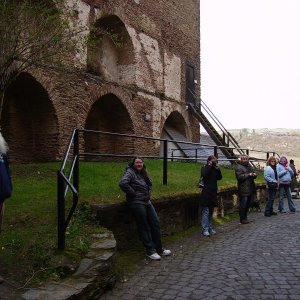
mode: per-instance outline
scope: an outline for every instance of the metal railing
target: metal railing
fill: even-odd
[[[65,233],[75,209],[76,209],[79,198],[79,134],[78,129],[74,129],[72,133],[71,137],[67,146],[66,152],[61,166],[57,173],[57,212],[58,248],[59,250],[63,250],[65,247]],[[66,219],[66,209],[65,207],[67,194],[69,187],[72,191],[72,204]],[[70,169],[68,174],[66,174],[66,165],[68,160],[71,155],[72,145],[73,147],[73,156]]]
[[[237,158],[226,158],[225,156],[222,158],[219,157],[219,161],[227,161],[229,162],[238,160],[243,153],[248,154],[250,162],[262,162],[266,163],[271,154],[273,156],[277,156],[279,159],[279,154],[275,152],[244,148],[238,148],[212,145],[208,144],[196,144],[202,147],[192,148],[174,148],[170,149],[171,153],[171,161],[185,159],[183,160],[188,160],[198,162],[206,161],[208,155],[201,155],[201,152],[206,152],[209,150],[204,151],[204,149],[211,149],[211,154],[217,157],[219,156],[218,150],[220,150],[223,148],[234,151],[239,151],[235,154]],[[180,155],[182,152],[186,153],[187,152],[195,154],[193,155],[189,155],[188,157]],[[255,168],[255,163],[254,166]]]
[[[80,151],[83,143],[81,143],[81,134],[102,135],[112,137],[118,137],[134,139],[136,141],[149,141],[155,143],[159,142],[162,149],[159,150],[160,155],[145,155],[142,153],[137,153],[142,157],[150,159],[161,159],[163,164],[162,173],[162,180],[163,185],[167,185],[168,181],[168,161],[176,160],[180,161],[182,159],[187,160],[187,158],[175,157],[173,154],[169,156],[169,143],[174,143],[174,140],[163,139],[134,135],[118,133],[81,129],[74,129],[69,140],[63,160],[60,168],[57,172],[57,219],[58,249],[62,251],[65,247],[65,234],[73,214],[75,212],[79,199],[79,165],[81,156],[85,158],[89,157],[93,158],[98,157],[108,158],[109,157],[124,159],[125,158],[132,158],[137,155],[135,152],[126,154],[124,147],[121,153],[93,152],[86,152]],[[183,141],[176,141],[177,143],[181,143],[187,145],[211,147],[214,153],[223,146],[214,146]],[[68,191],[72,191],[72,202],[68,211],[66,208]],[[196,160],[192,156],[189,160]],[[246,149],[246,153],[249,153],[249,149]],[[263,152],[267,154],[271,152]],[[254,160],[253,156],[251,159]]]

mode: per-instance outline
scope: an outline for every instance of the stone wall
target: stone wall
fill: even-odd
[[[153,202],[161,223],[161,227],[162,235],[169,235],[186,229],[192,226],[200,225],[200,208],[198,203],[199,195],[198,194],[190,196],[165,199],[161,199]],[[135,223],[125,202],[120,204],[104,205],[95,205],[93,209],[100,225],[112,231],[117,241],[117,247],[121,249],[124,248],[130,248],[131,245],[138,240],[138,238]],[[238,198],[236,188],[228,188],[219,192],[219,206],[215,209],[214,216],[225,216],[238,210]],[[257,198],[259,202],[264,203],[266,195],[265,184],[257,185]]]
[[[194,79],[199,84],[195,90],[196,94],[200,95],[200,4],[198,0],[175,1],[153,0],[84,0],[77,0],[75,4],[77,23],[86,26],[86,31],[77,36],[78,40],[87,35],[92,27],[102,32],[107,29],[107,35],[100,34],[95,48],[87,47],[75,55],[67,73],[53,68],[33,68],[21,74],[8,91],[5,99],[3,115],[1,122],[2,131],[10,146],[10,160],[18,162],[45,161],[54,161],[61,158],[66,147],[71,131],[75,127],[112,132],[141,135],[160,138],[164,127],[174,112],[181,116],[178,126],[183,128],[187,141],[199,142],[199,122],[185,109],[186,99],[186,67],[188,63],[194,69]],[[143,143],[136,144],[125,141],[113,140],[107,137],[84,137],[81,141],[82,150],[110,153],[117,149],[119,154],[137,154],[142,155],[159,153],[159,145]],[[118,48],[110,36],[113,32],[122,43]],[[72,4],[73,0],[64,0]],[[119,143],[124,146],[118,148]]]

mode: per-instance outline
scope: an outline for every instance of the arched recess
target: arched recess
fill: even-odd
[[[187,135],[187,126],[185,121],[183,117],[179,112],[175,111],[169,115],[164,124],[161,134],[161,139],[164,139],[180,141],[188,141],[189,139]],[[168,142],[168,156],[176,156],[185,157],[186,155],[184,150],[187,146],[185,144],[181,143],[174,142],[170,142],[169,144]],[[163,154],[163,144],[161,143],[160,152],[161,157]]]
[[[93,29],[91,33],[91,42],[89,43],[87,57],[87,68],[88,72],[101,76],[106,80],[126,84],[130,84],[134,83],[134,51],[132,41],[124,23],[116,16],[112,15],[110,16],[103,17],[93,24]]]
[[[88,114],[85,125],[85,129],[95,130],[108,132],[128,134],[134,134],[133,124],[129,114],[126,108],[118,97],[110,93],[99,98],[93,105]],[[89,133],[90,132],[84,134],[85,148],[85,152],[91,153],[114,154],[125,154],[132,155],[134,152],[134,141],[132,138],[112,135]]]
[[[21,73],[15,81],[10,86],[7,91],[4,101],[4,106],[1,123],[2,131],[4,136],[8,143],[10,150],[9,155],[11,161],[24,163],[35,162],[56,161],[58,154],[58,143],[59,133],[58,122],[55,110],[47,92],[44,88],[34,77],[27,73]]]

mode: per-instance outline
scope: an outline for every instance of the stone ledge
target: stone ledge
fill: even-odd
[[[53,282],[47,283],[41,287],[28,290],[27,292],[22,295],[22,299],[27,300],[39,300],[43,299],[52,300],[83,299],[93,299],[101,296],[107,288],[109,288],[114,285],[116,279],[114,274],[112,271],[112,267],[114,264],[114,256],[116,249],[116,241],[112,234],[96,234],[92,236],[96,239],[95,240],[85,258],[83,258],[79,266],[74,274],[67,278],[58,282]]]

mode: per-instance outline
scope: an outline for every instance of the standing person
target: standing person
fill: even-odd
[[[7,144],[2,135],[0,131],[0,231],[1,233],[3,223],[4,207],[4,201],[11,196],[12,190],[12,185],[11,178],[7,156],[8,148]]]
[[[296,169],[296,167],[294,163],[294,160],[292,159],[290,159],[290,163],[289,165],[290,167],[293,171],[294,175],[292,179],[291,186],[291,192],[293,192],[297,187],[298,189],[298,184],[297,179],[298,173]]]
[[[212,226],[212,220],[214,209],[217,205],[217,181],[222,179],[222,175],[219,167],[217,158],[212,155],[208,157],[207,162],[205,166],[201,168],[201,176],[203,179],[204,186],[202,192],[200,196],[200,204],[202,207],[202,232],[204,236],[208,236],[212,235],[216,233]]]
[[[292,159],[290,159],[290,164],[289,165],[292,170],[293,170],[294,176],[296,178],[298,174],[296,170],[295,163],[294,165],[294,160]]]
[[[162,246],[161,239],[160,225],[158,217],[154,208],[150,200],[150,194],[152,186],[152,182],[146,170],[146,167],[143,162],[143,159],[139,157],[135,157],[125,170],[124,174],[119,183],[120,188],[126,193],[126,199],[130,210],[135,220],[140,239],[145,247],[147,256],[151,259],[156,260],[160,260],[162,256],[167,256],[171,254],[171,251],[163,248]]]
[[[249,159],[248,155],[244,154],[241,157],[241,161],[237,163],[235,173],[237,180],[238,185],[239,205],[239,215],[241,224],[248,224],[249,222],[247,216],[249,209],[251,198],[255,195],[256,191],[255,184],[254,180],[257,176],[252,167],[249,163]]]
[[[281,213],[287,213],[284,209],[284,204],[283,197],[284,199],[284,194],[286,194],[288,200],[288,204],[290,212],[296,212],[296,208],[294,202],[292,201],[291,194],[291,190],[290,186],[294,175],[294,173],[290,166],[288,166],[288,162],[286,157],[285,156],[281,156],[279,160],[279,162],[276,167],[279,181],[279,198],[278,211]]]
[[[268,190],[268,199],[266,203],[265,209],[264,216],[269,217],[272,215],[276,215],[278,214],[273,211],[273,206],[275,197],[278,189],[278,177],[276,168],[277,162],[275,156],[270,156],[267,162],[267,165],[264,171],[264,177],[266,181]]]

